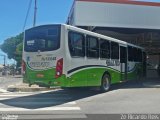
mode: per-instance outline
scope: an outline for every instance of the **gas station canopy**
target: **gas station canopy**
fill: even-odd
[[[145,47],[149,54],[160,54],[160,3],[128,0],[75,0],[71,9],[70,13],[68,17],[67,23],[71,25],[79,27],[96,32],[122,40]]]

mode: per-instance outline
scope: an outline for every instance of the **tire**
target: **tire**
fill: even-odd
[[[111,83],[111,80],[109,75],[108,74],[104,74],[101,81],[101,85],[100,89],[102,92],[106,92],[109,91]]]

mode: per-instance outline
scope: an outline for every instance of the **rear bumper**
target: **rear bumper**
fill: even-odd
[[[39,87],[50,87],[50,85],[43,82],[36,82],[38,81],[34,82],[34,84],[39,85]]]
[[[65,86],[66,83],[63,82],[67,80],[66,79],[65,75],[62,75],[62,76],[56,79],[57,78],[47,79],[41,79],[35,78],[37,79],[25,78],[24,76],[23,81],[25,83],[27,83],[31,85],[35,84],[40,86],[41,87],[49,87],[54,86],[52,87],[56,86],[54,87],[61,86]]]

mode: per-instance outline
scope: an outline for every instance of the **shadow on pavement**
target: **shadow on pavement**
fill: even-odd
[[[123,89],[127,89],[138,88],[144,88],[143,83],[145,81],[139,80],[141,81],[133,80],[132,81],[128,81],[120,83],[114,84],[112,85],[111,90]]]
[[[97,91],[88,91],[83,89],[79,90],[81,89],[77,90],[63,90],[53,91],[45,93],[35,94],[36,95],[31,95],[20,97],[13,98],[4,100],[0,100],[0,103],[11,106],[23,108],[32,109],[36,109],[40,108],[51,107],[64,104],[70,102],[84,98],[92,96],[99,94],[99,92]]]
[[[36,109],[40,108],[51,107],[59,105],[63,105],[63,104],[77,100],[78,100],[89,97],[98,95],[102,93],[97,90],[90,90],[86,88],[78,88],[80,89],[67,90],[49,91],[51,92],[42,93],[31,95],[20,97],[13,98],[4,100],[0,100],[0,103],[11,106],[23,108],[32,109]],[[111,89],[109,90],[111,91],[119,89],[123,89],[142,88],[146,88],[143,84],[144,82],[151,81],[149,80],[141,80],[139,81],[130,81],[122,83],[112,85]],[[105,94],[109,93],[110,92],[106,92]],[[154,80],[157,81],[159,80]],[[33,104],[34,102],[34,106]]]
[[[136,89],[141,88],[151,88],[152,87],[153,88],[159,86],[160,89],[160,78],[144,78],[146,79],[141,80],[143,79],[139,80],[133,80],[120,83],[119,83],[112,85],[111,90],[124,89],[130,89],[135,88],[133,89],[138,88]]]

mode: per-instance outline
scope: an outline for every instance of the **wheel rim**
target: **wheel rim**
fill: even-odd
[[[109,89],[109,80],[106,76],[103,81],[103,87],[105,90]]]

